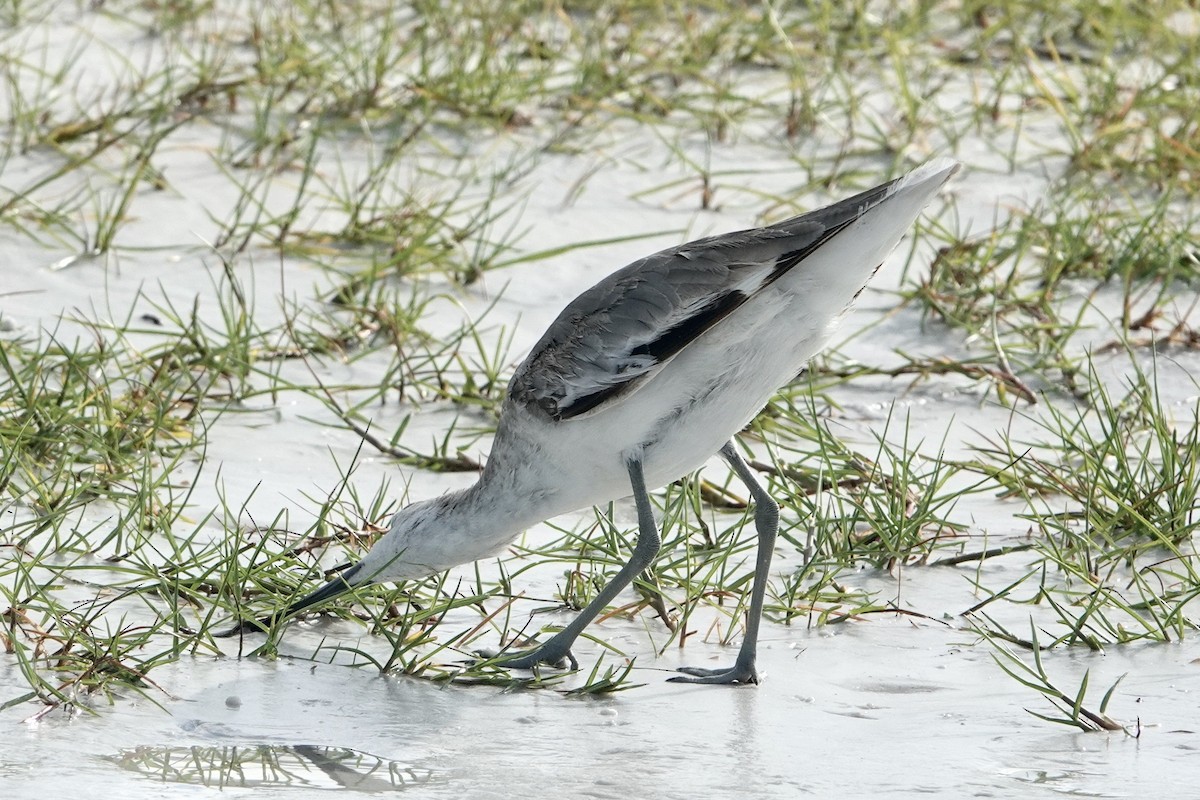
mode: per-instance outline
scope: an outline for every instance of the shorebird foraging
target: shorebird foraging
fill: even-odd
[[[552,517],[633,493],[640,532],[630,560],[574,621],[537,647],[502,659],[505,666],[524,669],[575,661],[569,649],[582,630],[655,558],[661,543],[647,492],[696,470],[718,451],[754,499],[758,552],[745,636],[734,666],[718,670],[686,668],[674,680],[702,683],[756,683],[757,635],[778,521],[778,506],[739,455],[732,439],[828,340],[833,328],[934,194],[960,167],[956,162],[939,159],[897,179],[832,205],[770,226],[703,239],[650,255],[610,275],[572,301],[548,329],[512,377],[487,464],[475,486],[407,506],[393,517],[388,531],[361,560],[285,610],[290,615],[355,588],[381,582],[419,578],[495,554],[528,527]]]

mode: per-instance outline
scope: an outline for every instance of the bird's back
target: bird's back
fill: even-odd
[[[777,287],[798,297],[788,310],[823,328],[851,303],[938,188],[958,168],[954,162],[941,161],[831,205],[768,226],[705,238],[649,255],[613,273],[580,295],[563,310],[515,373],[509,387],[511,402],[557,422],[593,414],[639,390],[682,352],[767,291]],[[798,348],[796,369],[813,354]],[[767,323],[765,310],[747,310]],[[763,342],[764,346],[787,348],[787,342]]]

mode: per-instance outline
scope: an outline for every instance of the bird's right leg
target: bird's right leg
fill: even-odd
[[[570,649],[575,640],[591,621],[640,573],[651,565],[660,547],[661,539],[653,514],[650,498],[646,488],[640,455],[627,460],[627,467],[638,513],[639,533],[634,551],[630,559],[607,586],[588,604],[570,624],[544,643],[531,650],[503,658],[497,663],[508,668],[530,669],[539,664],[562,666],[568,661],[573,669],[579,666]]]
[[[749,609],[746,620],[746,631],[735,665],[727,669],[715,669],[684,667],[678,670],[685,675],[675,676],[667,680],[678,682],[722,684],[756,684],[760,681],[756,668],[757,640],[765,597],[765,592],[779,523],[779,507],[737,451],[732,439],[719,451],[735,473],[747,486],[755,502],[755,521],[758,538],[756,565]]]

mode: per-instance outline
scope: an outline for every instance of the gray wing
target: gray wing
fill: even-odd
[[[629,393],[651,377],[686,346],[801,261],[832,236],[886,196],[889,183],[836,204],[768,227],[716,236],[671,248],[634,262],[601,281],[572,301],[552,324],[515,373],[508,390],[511,400],[559,420],[575,418]]]

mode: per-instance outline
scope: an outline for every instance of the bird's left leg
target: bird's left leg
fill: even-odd
[[[738,477],[746,484],[755,503],[755,521],[758,537],[756,566],[744,639],[734,666],[727,669],[679,668],[685,675],[671,677],[669,681],[716,684],[756,684],[760,681],[756,671],[757,639],[764,601],[766,586],[778,528],[779,506],[762,485],[735,448],[732,439],[719,451]]]
[[[627,466],[637,510],[639,523],[639,535],[631,558],[611,581],[579,614],[572,622],[544,643],[531,650],[500,659],[498,663],[508,668],[530,669],[539,664],[562,666],[564,661],[568,661],[573,669],[579,666],[570,649],[575,640],[591,621],[639,574],[651,565],[660,547],[661,539],[653,514],[650,498],[646,488],[641,455],[628,459]]]

